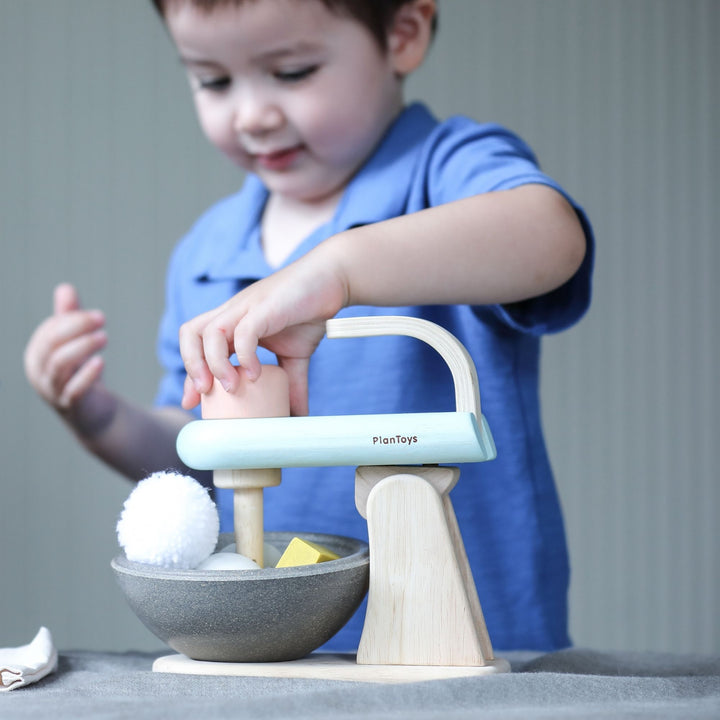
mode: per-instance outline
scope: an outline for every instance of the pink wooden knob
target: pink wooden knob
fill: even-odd
[[[251,418],[264,417],[281,417],[289,415],[289,387],[287,375],[283,369],[274,365],[263,365],[260,377],[254,382],[248,380],[245,374],[241,373],[241,382],[237,390],[232,394],[228,393],[216,379],[210,392],[201,397],[202,418],[206,419]]]

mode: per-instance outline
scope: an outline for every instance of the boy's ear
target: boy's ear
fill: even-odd
[[[435,0],[410,0],[399,7],[393,19],[392,24],[388,32],[388,51],[395,71],[402,76],[406,75],[418,68],[423,61],[432,39],[432,25],[436,10]]]

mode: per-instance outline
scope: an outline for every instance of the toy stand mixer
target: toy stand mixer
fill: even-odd
[[[368,524],[370,567],[367,613],[357,655],[314,653],[303,659],[285,662],[239,663],[197,661],[178,654],[157,659],[154,671],[196,674],[292,677],[397,682],[508,672],[508,662],[495,658],[449,493],[459,479],[459,469],[438,464],[489,461],[497,455],[489,428],[481,412],[476,370],[467,351],[451,333],[428,321],[403,317],[329,319],[326,326],[328,339],[402,334],[426,342],[440,353],[452,372],[456,399],[456,412],[337,416],[227,418],[221,411],[213,421],[199,420],[187,424],[178,436],[178,454],[190,468],[214,471],[215,485],[234,488],[237,550],[252,557],[262,552],[262,487],[279,483],[282,467],[356,466],[355,505]]]

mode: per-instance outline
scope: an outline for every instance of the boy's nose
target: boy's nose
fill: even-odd
[[[282,125],[283,119],[281,110],[272,102],[268,99],[257,95],[244,93],[237,101],[233,119],[233,126],[236,133],[241,134],[263,134],[277,129]]]

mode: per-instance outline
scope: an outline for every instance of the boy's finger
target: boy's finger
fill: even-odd
[[[107,345],[107,335],[102,329],[94,332],[83,334],[61,345],[48,357],[45,373],[52,388],[53,394],[61,394],[70,379],[91,357],[95,355]]]
[[[181,405],[185,410],[190,410],[197,406],[200,401],[200,395],[197,391],[190,377],[186,376],[184,387],[183,396],[181,401]]]
[[[205,360],[205,356],[202,331],[207,321],[206,314],[185,323],[179,328],[179,349],[187,375],[185,387],[188,388],[188,382],[192,383],[196,394],[208,393],[212,386],[213,378]],[[194,395],[190,394],[194,402],[188,407],[194,407],[197,403],[194,399]]]
[[[53,355],[65,345],[72,342],[76,339],[92,335],[102,327],[103,319],[101,315],[84,312],[71,312],[66,314],[50,316],[34,331],[26,346],[24,354],[24,364],[27,377],[35,387],[48,385],[49,370],[48,365]],[[96,336],[91,342],[97,342],[101,336]],[[98,350],[102,345],[97,345]]]
[[[79,298],[75,287],[68,283],[62,283],[55,288],[53,295],[53,313],[56,315],[80,309]]]
[[[100,327],[105,321],[105,317],[103,312],[99,310],[83,310],[80,304],[79,297],[75,287],[67,283],[64,283],[57,286],[54,291],[53,298],[53,316],[77,314],[77,322],[82,323],[83,332],[91,328],[91,326]]]
[[[261,364],[256,353],[257,345],[252,347],[248,345],[246,349],[236,347],[236,355],[239,365],[245,372],[249,380],[253,381],[257,380],[261,373]]]
[[[261,373],[261,364],[257,356],[258,343],[262,334],[253,324],[249,315],[246,315],[243,322],[236,325],[233,337],[233,347],[239,366],[244,368],[248,378],[252,381],[257,380]]]
[[[101,330],[104,320],[103,314],[95,311],[81,311],[77,312],[70,312],[60,315],[55,315],[48,318],[39,326],[31,338],[30,343],[35,352],[44,357],[63,345],[78,338],[98,332],[105,332]]]
[[[203,347],[207,366],[214,377],[218,379],[227,392],[232,392],[236,390],[238,385],[238,375],[237,370],[230,362],[229,358],[231,351],[226,334],[209,324],[203,334]]]
[[[102,357],[98,355],[94,355],[87,360],[68,381],[63,389],[58,401],[58,406],[64,409],[68,409],[75,403],[77,399],[83,396],[96,381],[100,378],[104,366],[104,362]]]

